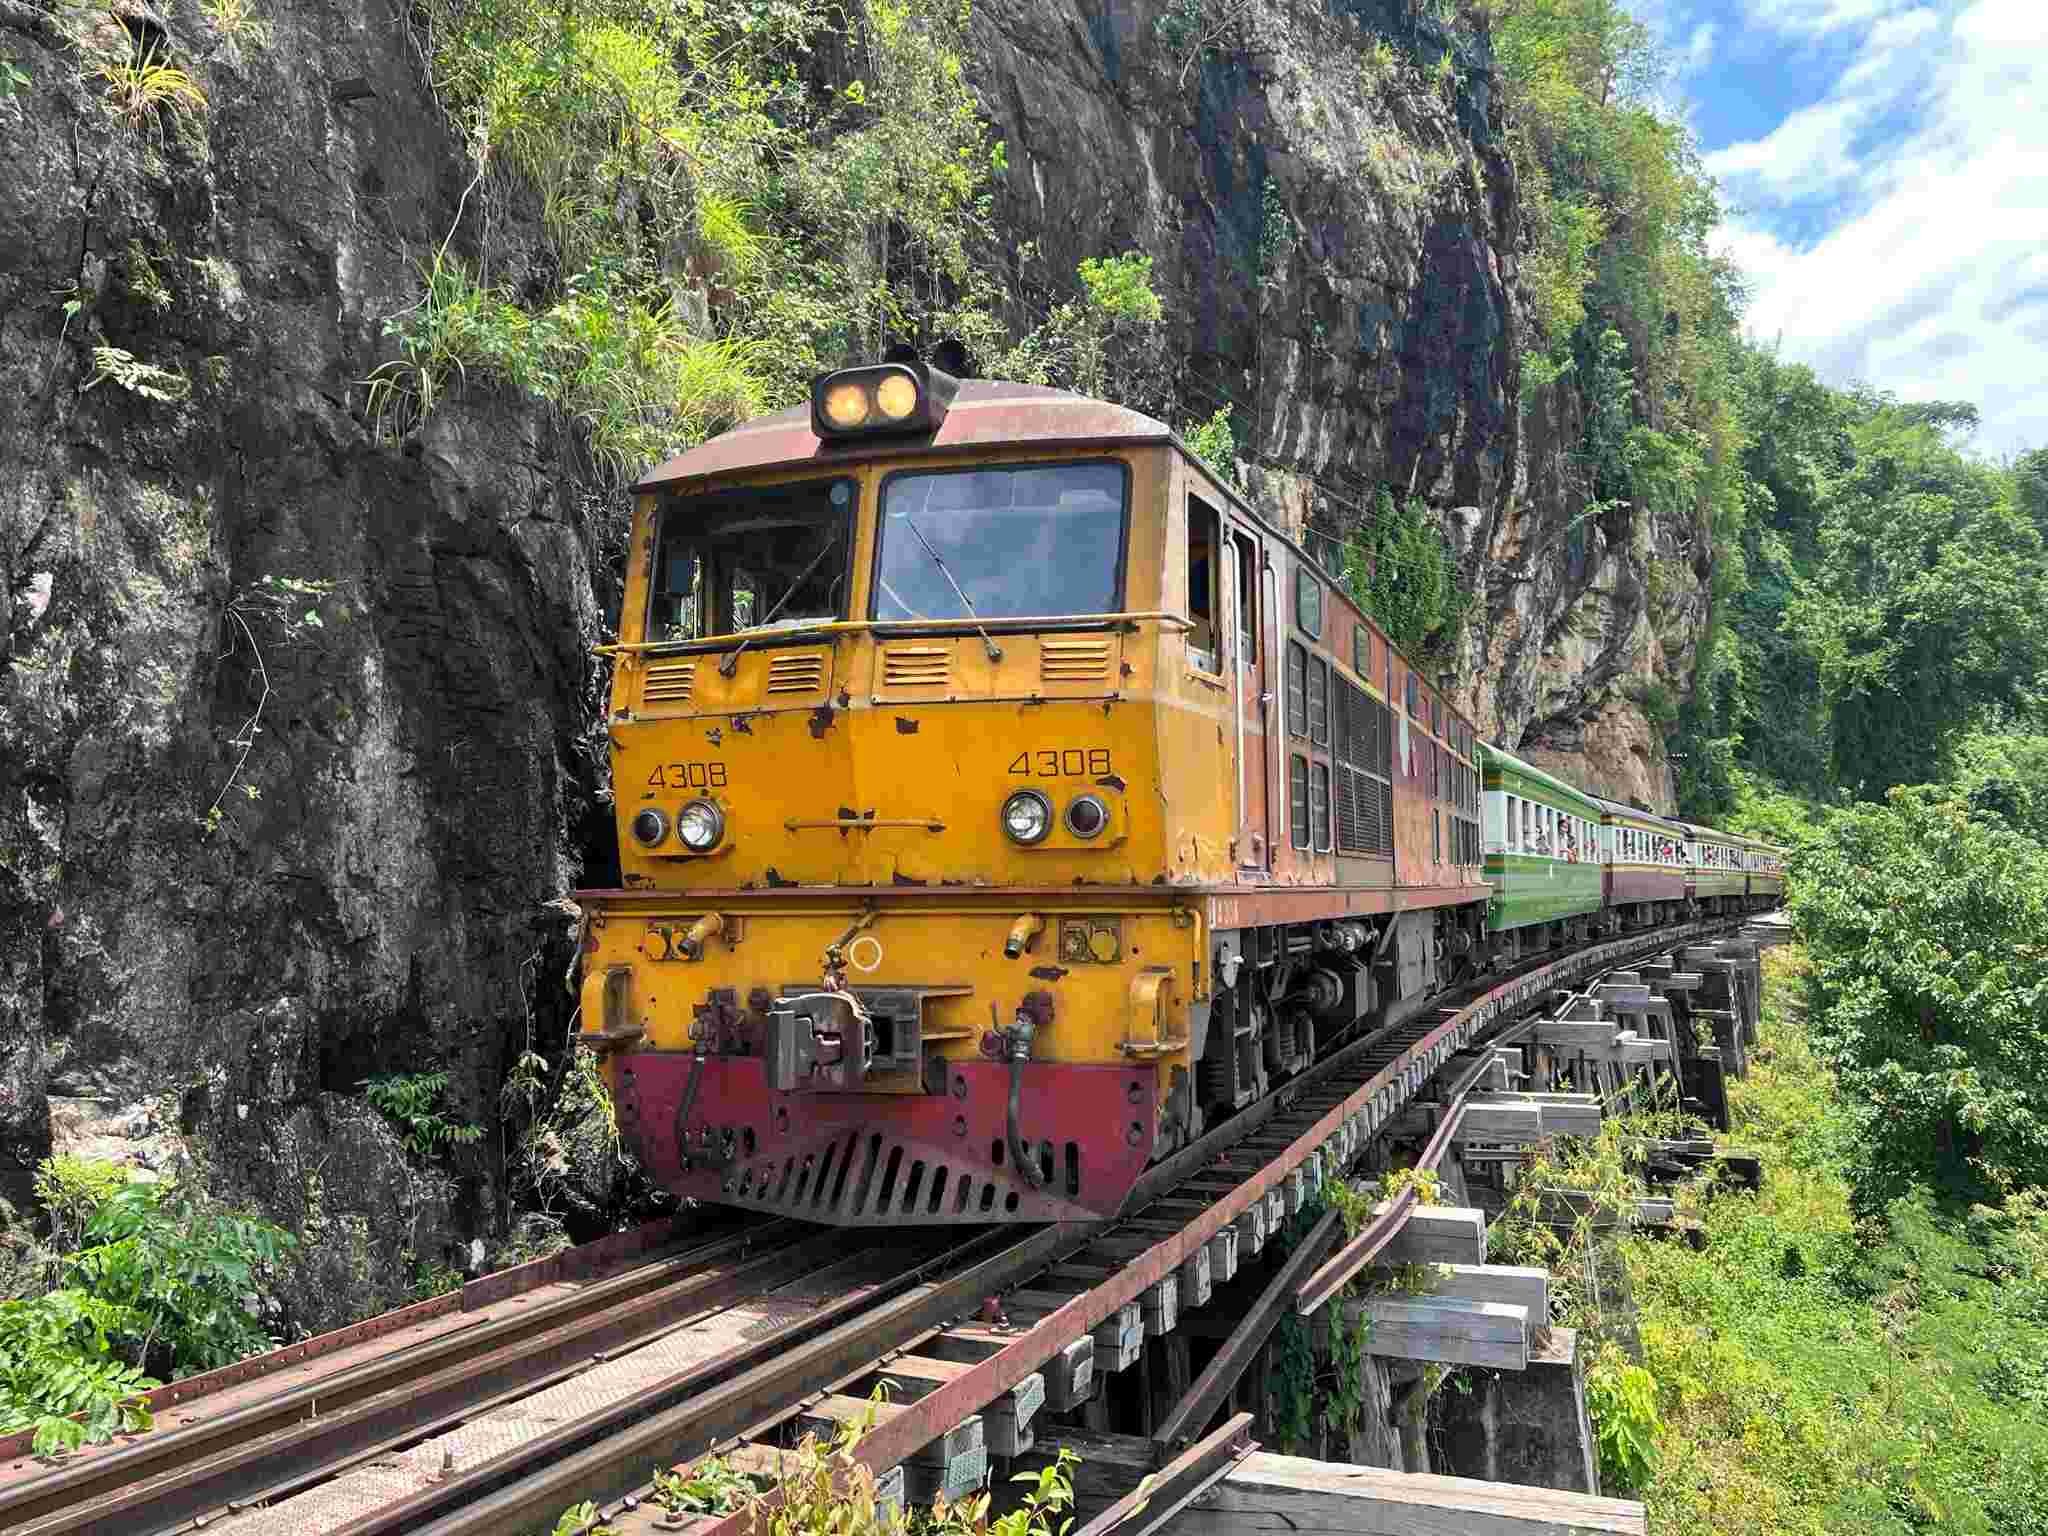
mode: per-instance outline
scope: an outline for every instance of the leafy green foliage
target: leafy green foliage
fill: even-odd
[[[656,1480],[656,1497],[670,1513],[717,1515],[752,1512],[750,1528],[766,1536],[909,1536],[914,1530],[920,1536],[1064,1536],[1073,1520],[1055,1521],[1073,1506],[1072,1469],[1079,1457],[1064,1449],[1040,1472],[1019,1474],[1011,1480],[1025,1490],[1017,1507],[991,1519],[989,1494],[983,1490],[954,1503],[940,1498],[929,1511],[914,1513],[880,1501],[874,1474],[857,1459],[855,1450],[885,1395],[878,1387],[862,1420],[842,1424],[828,1440],[809,1434],[783,1456],[779,1469],[780,1506],[768,1511],[751,1482],[714,1457],[698,1465],[685,1476],[672,1474]],[[572,1532],[582,1528],[569,1522],[574,1510],[566,1513],[558,1530]],[[595,1516],[594,1508],[582,1514],[585,1521]]]
[[[2031,1193],[1972,1210],[1938,1205],[1921,1191],[1896,1200],[1880,1219],[1857,1221],[1850,1194],[1860,1136],[1856,1101],[1845,1098],[1806,1022],[1805,957],[1783,948],[1767,955],[1764,1030],[1747,1079],[1729,1084],[1736,1143],[1761,1155],[1767,1175],[1759,1194],[1719,1194],[1699,1212],[1709,1238],[1703,1251],[1664,1241],[1630,1240],[1625,1249],[1647,1367],[1656,1380],[1661,1421],[1656,1468],[1643,1492],[1653,1529],[1679,1536],[1819,1535],[1898,1536],[1926,1529],[1983,1534],[2040,1532],[2048,1481],[2048,1417],[2031,1398],[2032,1363],[2048,1357],[2048,1202]]]
[[[743,1508],[755,1495],[754,1483],[734,1471],[724,1459],[713,1456],[693,1465],[686,1473],[670,1473],[657,1476],[654,1484],[655,1498],[672,1514],[726,1515]]]
[[[35,1428],[34,1447],[37,1454],[51,1454],[149,1427],[151,1415],[140,1397],[158,1382],[115,1354],[115,1342],[145,1329],[147,1321],[128,1308],[81,1290],[63,1289],[35,1299],[0,1302],[0,1434]]]
[[[169,62],[155,44],[138,43],[129,51],[100,57],[93,70],[106,86],[108,107],[133,129],[161,128],[166,114],[173,119],[205,111],[209,102],[202,88],[183,68]]]
[[[1885,804],[1842,809],[1803,850],[1792,892],[1792,912],[1810,948],[1815,1009],[1811,1025],[1857,1106],[1859,1207],[1878,1212],[1917,1180],[1977,1194],[2048,1181],[2048,848],[2012,828],[2003,815],[1978,815],[1951,789],[1894,790]]]
[[[407,1152],[423,1158],[480,1140],[484,1131],[478,1125],[450,1120],[442,1111],[439,1103],[448,1086],[449,1076],[444,1070],[414,1074],[401,1074],[363,1080],[360,1084],[371,1104],[398,1126]]]
[[[1585,1384],[1587,1408],[1595,1430],[1603,1492],[1616,1494],[1645,1487],[1656,1466],[1656,1438],[1662,1426],[1656,1403],[1657,1382],[1648,1370],[1630,1360],[1614,1342],[1605,1342],[1588,1370]]]
[[[76,1248],[84,1240],[93,1217],[110,1198],[128,1185],[127,1172],[114,1163],[62,1153],[41,1161],[33,1180],[33,1192],[51,1224],[52,1245],[61,1252]]]
[[[693,339],[676,323],[672,306],[635,293],[611,271],[586,271],[568,278],[557,301],[536,313],[499,290],[484,287],[453,257],[441,257],[427,276],[425,295],[417,306],[386,321],[385,333],[398,341],[402,357],[379,366],[368,381],[368,410],[381,431],[402,436],[470,373],[494,376],[555,405],[585,428],[594,458],[605,474],[622,481],[681,441],[693,441],[761,411],[766,399],[760,344],[737,338]]]
[[[89,1245],[65,1262],[65,1282],[144,1321],[139,1350],[145,1364],[161,1357],[177,1375],[217,1367],[270,1347],[272,1342],[248,1302],[263,1294],[270,1276],[296,1242],[291,1235],[264,1220],[224,1207],[188,1183],[127,1183],[98,1208],[86,1229]]]
[[[1161,409],[1176,370],[1165,349],[1164,306],[1151,286],[1152,258],[1135,252],[1118,256],[1082,260],[1077,271],[1083,297],[1058,304],[1027,336],[987,360],[991,376],[1071,390],[1092,396]]]
[[[598,1507],[595,1501],[585,1500],[564,1510],[553,1527],[552,1536],[612,1536],[613,1528],[598,1519]]]
[[[58,1453],[151,1425],[143,1395],[163,1376],[210,1369],[271,1346],[258,1315],[271,1281],[294,1240],[271,1224],[226,1208],[187,1184],[131,1182],[113,1165],[67,1157],[45,1160],[35,1180],[62,1245],[82,1245],[54,1260],[55,1287],[43,1294],[0,1302],[0,1434],[33,1427],[37,1454]]]
[[[1351,594],[1378,623],[1399,651],[1422,664],[1444,664],[1455,650],[1471,600],[1443,536],[1426,507],[1414,497],[1400,504],[1382,487],[1371,515],[1351,530],[1344,551],[1344,577]]]
[[[1972,415],[1958,402],[1904,402],[1869,392],[1831,390],[1806,369],[1744,348],[1734,379],[1741,432],[1739,471],[1748,510],[1739,563],[1716,575],[1716,619],[1701,647],[1696,687],[1681,718],[1682,804],[1693,814],[1720,819],[1733,809],[1742,772],[1813,802],[1830,803],[1843,791],[1877,801],[1894,785],[1943,779],[1963,742],[1983,733],[2030,728],[2048,655],[2048,633],[2040,608],[2048,583],[2039,487],[2042,463],[2026,456],[2004,469],[1972,459],[1945,435]]]
[[[1239,482],[1236,460],[1236,445],[1231,408],[1226,404],[1219,407],[1207,421],[1182,429],[1181,436],[1193,453],[1227,484],[1237,486]]]
[[[93,348],[95,371],[93,378],[80,388],[81,394],[109,380],[145,399],[165,403],[178,403],[188,398],[191,392],[191,381],[179,371],[160,367],[139,359],[124,349],[102,345]]]
[[[2023,709],[2048,662],[2048,573],[2040,533],[2017,506],[2008,475],[1964,459],[1931,427],[1894,405],[1880,404],[1850,428],[1855,461],[1834,483],[1816,533],[1818,560],[1810,578],[1796,583],[1785,621],[1810,636],[1833,726],[1835,777],[1872,800],[1893,786],[1941,778],[1949,744],[1988,712]]]
[[[1156,324],[1164,318],[1164,307],[1151,286],[1153,259],[1148,255],[1132,252],[1117,257],[1084,259],[1079,263],[1078,274],[1090,307],[1109,317]]]
[[[963,73],[965,7],[954,0],[880,0],[844,10],[823,0],[748,0],[722,6],[618,0],[430,0],[423,10],[436,90],[468,135],[480,205],[504,194],[486,171],[505,168],[536,190],[561,280],[543,292],[508,290],[452,251],[461,224],[427,267],[423,302],[389,324],[402,354],[368,380],[372,416],[388,434],[409,433],[463,378],[484,374],[552,402],[587,429],[600,469],[611,482],[746,415],[799,398],[809,377],[854,353],[877,354],[890,336],[956,335],[973,348],[1000,342],[987,266],[970,255],[988,236],[988,181],[1004,169],[1002,145],[990,141]],[[838,76],[827,85],[814,66],[825,56]]]

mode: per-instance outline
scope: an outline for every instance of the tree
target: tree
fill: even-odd
[[[1850,1094],[1862,1100],[1857,1200],[1866,1211],[1878,1211],[1919,1178],[1974,1196],[2009,1186],[2048,1184],[2048,850],[1996,816],[1979,814],[1952,788],[1893,789],[1884,802],[1838,811],[1802,852],[1791,905],[1813,960],[1814,1025]]]
[[[1882,405],[1851,429],[1856,462],[1832,487],[1818,532],[1817,564],[1810,578],[1797,578],[1784,622],[1805,634],[1817,658],[1821,687],[1832,717],[1834,777],[1864,798],[1879,799],[1893,786],[1940,779],[1954,740],[1991,713],[2025,714],[2048,658],[2048,580],[2040,533],[2018,508],[2009,476],[1957,453],[1934,426]]]

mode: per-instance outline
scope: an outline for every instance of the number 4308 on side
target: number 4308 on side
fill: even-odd
[[[1052,749],[1036,749],[1020,752],[1006,770],[1010,776],[1041,777],[1099,777],[1112,773],[1110,750],[1106,748],[1067,747]]]

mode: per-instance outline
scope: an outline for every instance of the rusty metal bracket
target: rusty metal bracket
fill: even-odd
[[[1184,1397],[1165,1418],[1153,1436],[1156,1445],[1169,1448],[1188,1440],[1206,1424],[1290,1307],[1304,1277],[1320,1261],[1342,1228],[1341,1212],[1334,1207],[1326,1211],[1283,1264]]]
[[[1251,1436],[1252,1414],[1239,1413],[1211,1435],[1181,1453],[1077,1532],[1075,1536],[1152,1536],[1166,1530],[1171,1520],[1228,1473],[1258,1446]]]

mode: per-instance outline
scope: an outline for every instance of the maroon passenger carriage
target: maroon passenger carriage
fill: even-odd
[[[1684,823],[1594,796],[1602,811],[1600,854],[1604,867],[1602,922],[1609,933],[1658,925],[1674,920],[1688,899],[1686,845],[1692,834]]]

